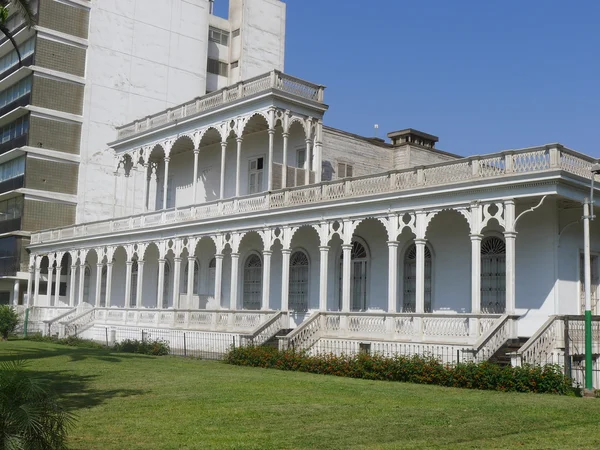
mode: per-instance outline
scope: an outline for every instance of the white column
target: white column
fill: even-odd
[[[342,277],[342,312],[350,312],[351,306],[351,300],[350,296],[351,292],[351,256],[352,244],[346,244],[342,246],[343,254]]]
[[[195,280],[194,281],[195,256],[189,256],[187,262],[188,266],[187,287],[187,309],[192,309],[193,299],[194,284]]]
[[[97,263],[96,285],[95,288],[95,307],[100,307],[101,303],[101,294],[102,274],[103,264],[101,263]]]
[[[83,303],[84,301],[84,295],[85,273],[85,263],[81,263],[79,266],[79,275],[78,296],[78,300],[77,304],[79,305]]]
[[[138,260],[138,271],[136,291],[136,308],[139,309],[143,307],[143,292],[144,264],[144,260]]]
[[[173,309],[179,309],[179,298],[180,290],[181,258],[177,256],[174,260],[173,283]]]
[[[504,233],[506,248],[506,313],[510,314],[514,314],[516,309],[515,288],[515,268],[516,240],[517,232],[507,232]]]
[[[311,141],[310,139],[306,139],[306,143],[305,170],[305,184],[309,184],[310,180],[311,158]]]
[[[112,281],[112,277],[113,263],[108,261],[107,266],[106,291],[105,307],[107,307],[107,308],[111,306],[111,301]]]
[[[198,164],[199,150],[195,148],[193,152],[194,156],[193,178],[193,199],[192,204],[196,205],[197,201],[197,192],[198,170]]]
[[[33,302],[32,305],[37,306],[39,306],[39,294],[40,274],[40,269],[39,264],[36,264],[35,269],[35,278]]]
[[[221,142],[221,162],[220,185],[220,193],[219,198],[224,200],[225,196],[225,176],[226,156],[227,142]]]
[[[328,257],[330,246],[319,246],[320,254],[320,268],[319,301],[319,311],[327,311],[328,296]]]
[[[113,201],[112,216],[114,217],[116,216],[117,196],[118,173],[118,171],[115,171],[114,174],[113,196]]]
[[[416,306],[415,313],[421,314],[425,312],[425,253],[426,239],[415,239],[416,251]]]
[[[286,189],[287,185],[287,176],[288,154],[288,143],[289,133],[285,132],[283,134],[283,149],[282,172],[282,188]]]
[[[78,266],[76,264],[72,264],[71,267],[70,279],[69,286],[69,304],[71,307],[75,306],[76,301],[75,294],[76,275],[77,269]]]
[[[52,293],[51,289],[53,280],[53,261],[49,261],[47,280],[47,293],[46,298],[47,296],[47,303],[46,301],[47,306],[52,306]]]
[[[237,253],[231,253],[231,274],[230,305],[231,310],[241,309],[238,305],[238,284],[239,256],[241,256]]]
[[[289,287],[290,269],[290,265],[291,249],[282,249],[282,283],[281,306],[281,311],[289,311]]]
[[[315,182],[319,184],[322,180],[322,165],[323,155],[322,140],[323,140],[322,136],[323,122],[321,118],[317,124],[316,128],[315,145],[314,151],[316,154],[314,171],[315,171]]]
[[[269,302],[270,296],[270,287],[271,265],[271,259],[272,251],[268,250],[263,250],[263,267],[262,290],[262,301],[261,310],[269,310],[270,308]]]
[[[170,158],[165,156],[164,160],[164,170],[163,191],[163,209],[167,209],[167,198],[168,185],[169,165]]]
[[[143,203],[143,211],[146,212],[148,211],[148,206],[149,200],[148,196],[150,179],[149,172],[149,163],[147,162],[145,163],[144,164],[144,182]]]
[[[131,291],[132,269],[133,261],[127,261],[126,264],[125,291],[124,308],[131,308]]]
[[[56,280],[55,284],[56,284],[54,301],[54,305],[57,306],[59,305],[60,289],[61,279],[61,275],[62,267],[57,265],[56,270]]]
[[[18,278],[17,280],[14,280],[13,289],[13,306],[17,306],[18,304],[20,292],[20,286]]]
[[[398,241],[389,241],[388,243],[388,313],[397,313],[397,285],[398,265],[397,267],[398,259]]]
[[[219,306],[220,309],[222,306],[222,285],[223,263],[223,254],[215,254],[215,301]]]
[[[27,295],[27,301],[26,306],[32,306],[33,304],[33,296],[34,286],[35,280],[34,282],[35,274],[34,267],[35,266],[31,265],[28,268],[28,274]]]
[[[236,140],[237,144],[236,163],[236,197],[239,197],[241,194],[241,158],[242,146],[243,138],[239,136]]]
[[[481,312],[481,249],[482,235],[477,234],[473,235],[470,235],[471,243],[471,313],[478,314]]]
[[[165,267],[165,259],[158,259],[158,276],[157,299],[157,303],[156,308],[163,308],[164,294]]]
[[[273,163],[274,143],[274,139],[275,129],[269,129],[268,132],[269,142],[267,170],[268,168],[268,182],[267,191],[271,191],[273,187]]]

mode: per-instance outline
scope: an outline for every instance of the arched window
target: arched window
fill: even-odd
[[[193,287],[193,294],[196,295],[198,294],[199,278],[199,264],[197,260],[194,260]],[[185,288],[184,293],[187,294],[187,283],[189,271],[189,265],[190,267],[189,260],[188,259],[188,263],[186,265],[184,273],[184,283]]]
[[[351,301],[350,303],[351,311],[363,311],[367,309],[367,282],[368,260],[368,253],[366,247],[360,242],[356,240],[352,242],[351,257],[350,293]],[[343,252],[340,257],[340,286],[339,290],[340,294],[340,309],[342,309],[343,275]]]
[[[137,260],[133,260],[132,267],[131,285],[130,290],[130,307],[133,308],[137,306],[137,298],[138,268],[138,264]]]
[[[86,265],[84,271],[84,277],[83,298],[83,302],[88,303],[90,303],[90,298],[89,300],[90,292],[91,272],[90,267]]]
[[[294,311],[308,311],[308,295],[309,273],[309,260],[307,255],[302,251],[297,251],[292,254],[290,261],[289,292],[289,308]]]
[[[251,254],[246,260],[244,268],[244,280],[243,303],[243,309],[254,310],[259,310],[261,306],[262,294],[262,262],[259,256],[255,254]]]
[[[107,280],[107,266],[103,265],[101,272],[101,285],[100,306],[105,308],[106,304],[106,288],[107,288],[106,284]]]
[[[415,313],[416,309],[416,245],[412,244],[406,251],[404,261],[403,297],[402,312]],[[424,312],[432,312],[431,302],[432,270],[432,259],[431,252],[428,246],[425,246],[424,257],[425,255],[424,294]]]
[[[501,313],[505,312],[506,291],[506,251],[505,242],[501,239],[495,236],[491,236],[483,239],[481,246],[481,311],[484,313]]]
[[[163,296],[163,301],[162,308],[165,309],[169,307],[171,295],[171,269],[168,261],[165,261],[164,270]]]
[[[215,291],[216,269],[216,258],[212,258],[209,263],[208,272],[208,294],[209,296],[213,296],[215,295]]]

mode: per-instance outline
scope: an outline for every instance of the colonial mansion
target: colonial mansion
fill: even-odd
[[[294,77],[277,69],[228,85],[188,101],[119,126],[106,151],[115,156],[112,173],[100,187],[113,212],[98,220],[31,233],[29,280],[24,302],[30,309],[31,326],[50,334],[73,334],[98,340],[122,338],[127,330],[141,330],[186,331],[208,336],[220,333],[259,345],[279,335],[279,346],[313,351],[338,345],[356,352],[368,344],[372,350],[387,353],[425,353],[435,347],[446,349],[448,355],[467,351],[475,360],[489,359],[519,339],[521,359],[534,362],[538,355],[565,352],[563,318],[583,314],[583,244],[582,203],[589,194],[593,158],[556,144],[463,157],[437,149],[438,137],[409,128],[388,133],[388,140],[363,137],[326,126],[325,87]],[[594,314],[598,314],[600,223],[592,222],[592,298]]]

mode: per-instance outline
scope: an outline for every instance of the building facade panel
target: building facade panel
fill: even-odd
[[[50,78],[41,76],[35,76],[33,81],[31,101],[33,105],[78,115],[82,115],[83,111],[84,85]]]
[[[87,39],[89,26],[89,10],[83,7],[65,3],[54,0],[39,0],[39,17],[38,24],[43,27],[61,32],[81,38]]]
[[[77,191],[77,187],[78,165],[70,162],[60,162],[29,156],[26,163],[25,180],[25,188],[76,195]]]
[[[56,120],[38,116],[31,116],[30,120],[31,122],[29,136],[31,146],[44,148],[76,155],[79,154],[79,149],[81,137],[81,124],[74,122],[70,122],[57,119]]]
[[[76,207],[75,205],[55,202],[26,199],[24,203],[24,216],[22,220],[22,229],[25,231],[35,231],[51,227],[59,227],[74,223]]]
[[[38,36],[36,44],[35,57],[35,63],[41,67],[82,77],[85,77],[86,61],[86,50],[83,48],[47,39],[41,38]]]

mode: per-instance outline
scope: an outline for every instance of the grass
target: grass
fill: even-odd
[[[76,449],[185,449],[233,448],[256,449],[283,448],[384,449],[405,448],[600,448],[600,400],[529,394],[511,394],[363,380],[232,366],[219,362],[110,353],[104,350],[73,348],[47,343],[24,341],[0,342],[0,360],[29,359],[29,368],[47,379],[52,386],[63,394],[65,405],[75,411],[78,421],[70,436],[70,447]]]

